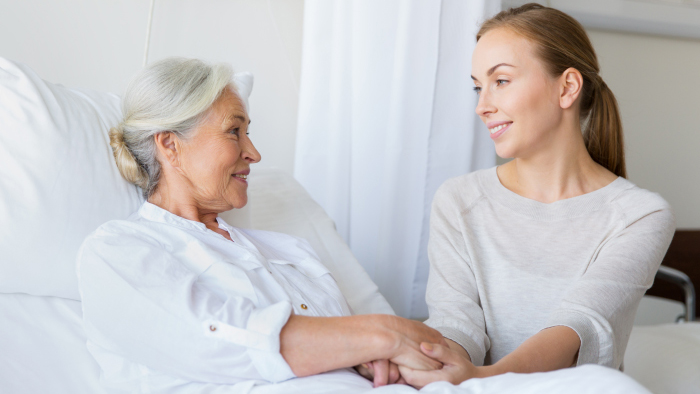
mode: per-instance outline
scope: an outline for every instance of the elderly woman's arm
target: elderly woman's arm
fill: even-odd
[[[226,384],[252,379],[274,382],[355,365],[378,359],[393,359],[420,369],[442,365],[420,353],[419,343],[423,341],[438,342],[441,338],[439,333],[419,323],[393,316],[381,315],[350,316],[333,318],[300,316],[292,314],[292,305],[284,301],[263,307],[255,306],[256,293],[247,281],[242,280],[222,287],[217,284],[221,278],[246,278],[246,274],[231,264],[219,263],[209,266],[206,253],[199,253],[197,263],[205,268],[187,267],[178,258],[145,234],[131,234],[128,228],[105,225],[86,240],[77,259],[85,329],[98,359],[102,353],[119,353],[131,361],[185,380]]]
[[[419,344],[427,338],[432,338],[437,342],[443,342],[441,334],[421,323],[389,315],[363,315],[344,317],[309,317],[292,315],[280,333],[281,353],[296,376],[307,376],[335,369],[352,366],[378,359],[388,359],[398,364],[410,366],[415,369],[435,369],[441,367],[440,363],[422,354]]]

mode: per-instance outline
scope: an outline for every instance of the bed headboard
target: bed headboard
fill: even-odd
[[[695,287],[696,291],[700,290],[700,230],[677,230],[666,254],[662,262],[663,265],[680,270],[689,276]],[[648,290],[646,294],[684,302],[684,294],[681,288],[668,282],[661,280],[655,280],[653,286]],[[696,303],[696,316],[700,316],[700,303]]]

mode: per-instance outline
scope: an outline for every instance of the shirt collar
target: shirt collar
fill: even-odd
[[[206,225],[200,222],[189,220],[174,214],[158,206],[147,201],[145,201],[138,212],[140,216],[148,220],[172,225],[200,231],[206,231],[207,229]]]

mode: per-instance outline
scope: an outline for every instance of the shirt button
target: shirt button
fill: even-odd
[[[309,307],[305,304],[301,304],[301,308],[305,310],[309,309],[307,308]]]

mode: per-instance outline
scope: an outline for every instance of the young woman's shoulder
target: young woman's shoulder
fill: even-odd
[[[675,219],[672,208],[670,205],[660,194],[644,189],[625,179],[619,179],[622,185],[620,193],[614,198],[612,202],[623,215],[627,225],[631,224],[642,218],[652,214],[659,220],[659,224],[669,228],[675,229]]]
[[[490,173],[495,171],[495,167],[475,171],[451,178],[445,181],[438,189],[435,194],[433,202],[433,206],[457,205],[461,210],[468,209],[484,197],[483,182]]]

